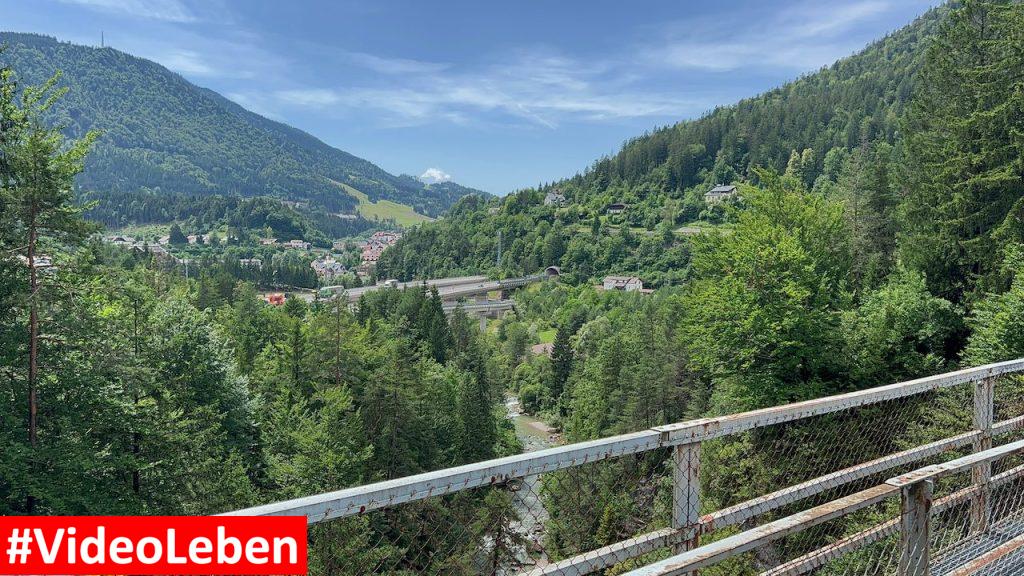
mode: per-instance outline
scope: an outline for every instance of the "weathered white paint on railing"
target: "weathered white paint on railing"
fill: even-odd
[[[897,399],[1024,370],[1024,358],[857,392],[717,418],[708,418],[653,428],[645,431],[493,460],[231,512],[226,515],[305,515],[310,523],[359,514],[403,503],[487,485],[497,485],[510,480],[645,451],[691,443],[757,428]],[[744,502],[701,518],[701,533],[739,523],[782,506],[877,473],[971,444],[980,432],[969,432],[961,435],[913,448],[839,471]],[[530,574],[579,574],[604,568],[662,547],[677,544],[694,536],[670,528],[644,534],[534,570]],[[1024,428],[1024,416],[991,425],[991,433],[997,436]],[[725,549],[728,538],[715,543],[723,554]],[[789,526],[787,534],[800,528]],[[741,548],[747,540],[740,538]]]
[[[899,518],[895,518],[879,525],[854,534],[829,545],[801,556],[775,568],[762,572],[760,576],[799,576],[821,567],[830,561],[897,533],[899,529]],[[973,497],[978,490],[975,485],[960,490],[935,501],[932,507],[932,514],[936,515],[963,502],[969,498]],[[990,488],[995,490],[1010,482],[1017,481],[1024,476],[1024,464],[993,476],[990,482]]]
[[[599,440],[569,445],[382,482],[230,512],[224,515],[305,515],[310,524],[332,519],[364,513],[368,511],[481,486],[500,484],[510,479],[519,478],[649,450],[659,447],[659,433],[652,431],[645,431]]]
[[[1024,370],[1024,359],[1017,359],[918,379],[849,393],[721,417],[707,418],[654,428],[662,433],[664,444],[687,443],[715,438],[755,428],[778,424],[853,408],[912,396],[940,389]]]
[[[894,468],[914,463],[941,453],[970,445],[977,432],[969,432],[963,434],[909,449],[841,470],[740,503],[705,516],[701,521],[705,525],[704,532],[741,523],[749,519],[766,513],[783,506]]]
[[[711,438],[742,430],[779,423],[907,396],[996,375],[1024,370],[1024,359],[988,365],[848,394],[717,418],[709,418],[654,428],[644,431],[471,464],[463,466],[230,512],[226,515],[306,515],[310,523],[351,515],[406,502],[574,466],[597,460],[639,452],[679,443],[689,438]],[[992,431],[998,433],[998,424]]]
[[[679,576],[695,570],[716,564],[725,559],[741,554],[790,534],[795,533],[864,508],[896,495],[900,489],[883,484],[857,493],[786,517],[671,557],[627,573],[626,576]]]
[[[889,479],[885,483],[894,487],[902,487],[919,482],[936,479],[940,477],[968,470],[981,463],[989,463],[1015,453],[1024,451],[1024,440],[1019,440],[995,448],[972,454],[943,463],[928,466],[912,472]]]

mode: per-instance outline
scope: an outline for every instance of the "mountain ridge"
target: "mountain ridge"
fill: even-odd
[[[84,46],[35,33],[0,32],[0,45],[5,45],[0,62],[12,67],[22,82],[36,85],[61,70],[60,86],[70,88],[52,112],[53,120],[64,125],[66,134],[78,137],[90,129],[99,129],[102,134],[75,185],[85,189],[115,192],[139,190],[165,190],[176,193],[264,196],[315,203],[332,212],[354,210],[358,202],[332,185],[331,180],[344,182],[376,200],[389,200],[411,206],[419,213],[433,217],[440,215],[457,199],[470,193],[489,197],[488,193],[454,184],[440,192],[414,179],[391,174],[371,162],[327,144],[312,134],[248,110],[213,90],[198,86],[159,63],[108,47],[100,48]]]

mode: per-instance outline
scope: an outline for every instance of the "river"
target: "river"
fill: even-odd
[[[524,565],[544,565],[548,562],[543,550],[543,543],[545,524],[548,518],[548,514],[540,497],[541,483],[539,474],[524,478],[519,489],[515,494],[515,505],[519,518],[515,528],[527,542],[527,549],[518,554],[520,563]],[[513,396],[508,396],[505,401],[509,419],[513,422],[517,436],[523,446],[524,452],[531,452],[555,446],[561,443],[561,437],[547,424],[529,415],[523,413],[518,400]]]

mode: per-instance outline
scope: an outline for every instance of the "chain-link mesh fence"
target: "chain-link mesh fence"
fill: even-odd
[[[898,489],[866,502],[857,498],[893,477],[969,454],[984,445],[976,428],[976,382],[963,380],[910,395],[892,394],[873,401],[768,414],[754,424],[732,432],[729,417],[714,421],[683,446],[665,429],[645,446],[633,450],[601,452],[600,444],[585,457],[536,470],[529,462],[509,476],[495,476],[482,486],[448,486],[443,490],[314,525],[310,529],[311,572],[330,574],[531,574],[623,574],[691,548],[748,536],[759,526],[771,533],[702,567],[701,575],[781,574],[869,575],[898,573],[902,554],[900,500]],[[976,497],[971,472],[944,477],[935,487],[931,558],[952,564],[969,557]],[[1021,479],[1013,475],[1022,460],[1011,456],[992,465],[992,479],[1002,479],[987,490],[991,513],[987,529],[1024,523]],[[993,446],[1020,437],[1024,403],[1019,377],[1002,379],[992,401],[996,431]],[[773,532],[774,526],[790,515],[825,512],[795,529]],[[555,449],[538,453],[548,464],[574,451]],[[855,504],[834,514],[827,508],[839,501]]]

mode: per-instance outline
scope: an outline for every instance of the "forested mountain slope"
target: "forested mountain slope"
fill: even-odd
[[[688,188],[696,186],[702,195],[705,186],[751,176],[751,169],[758,166],[785,170],[795,151],[800,152],[799,167],[808,188],[825,168],[825,157],[832,148],[854,149],[865,141],[894,142],[905,106],[912,95],[915,74],[921,65],[928,37],[934,33],[947,9],[943,7],[931,10],[911,24],[872,44],[856,54],[766,93],[715,109],[700,119],[681,122],[628,141],[617,155],[599,160],[587,172],[554,185],[570,198],[598,205],[608,202],[645,203],[655,199],[659,205],[665,195],[682,197]],[[685,198],[692,208],[697,195]]]
[[[440,190],[409,177],[397,177],[367,161],[330,146],[307,133],[253,113],[210,90],[196,86],[159,64],[109,48],[95,48],[60,42],[48,36],[0,32],[0,44],[7,44],[0,61],[16,70],[22,83],[37,85],[59,70],[64,73],[59,85],[69,88],[68,96],[57,103],[53,120],[66,126],[67,135],[77,137],[94,128],[103,132],[76,185],[102,192],[133,192],[143,188],[186,194],[211,194],[270,195],[288,199],[311,201],[333,211],[353,209],[358,202],[336,183],[345,183],[367,194],[373,200],[387,199],[412,206],[419,212],[435,216],[447,209],[453,200],[465,194],[481,192],[449,183]]]
[[[713,184],[756,180],[755,166],[790,172],[808,188],[825,193],[829,188],[874,186],[884,205],[879,210],[892,210],[898,196],[899,126],[913,93],[915,78],[924,60],[929,38],[936,32],[949,7],[933,9],[905,27],[826,68],[765,93],[713,111],[699,119],[680,122],[626,142],[618,154],[601,159],[578,176],[508,196],[499,205],[468,199],[452,210],[452,217],[410,233],[380,261],[381,273],[397,277],[498,270],[502,273],[531,272],[541,265],[562,264],[577,280],[609,272],[638,273],[656,285],[676,282],[684,276],[686,245],[664,250],[675,243],[671,232],[696,220],[721,221],[722,213],[710,214],[702,194]],[[567,198],[563,207],[543,205],[546,192],[559,192]],[[622,214],[607,218],[605,208],[613,202],[628,205]],[[499,231],[502,236],[502,260],[497,262]]]

